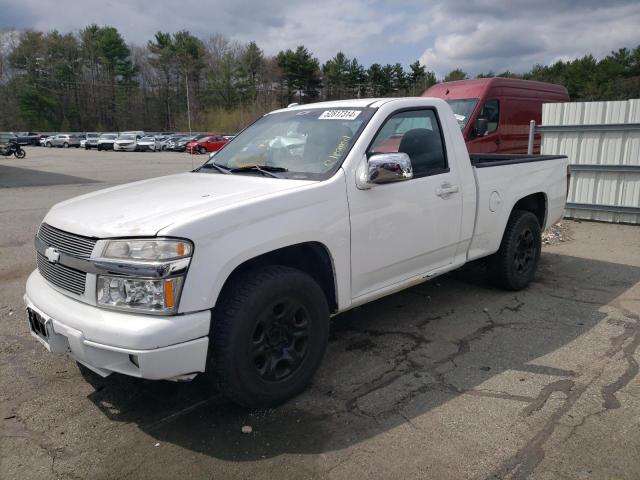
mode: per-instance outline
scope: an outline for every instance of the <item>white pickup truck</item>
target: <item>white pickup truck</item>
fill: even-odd
[[[446,102],[432,98],[398,98],[394,99],[365,99],[303,105],[275,111],[260,118],[195,171],[136,182],[87,194],[55,205],[47,214],[36,235],[37,268],[27,280],[25,300],[31,333],[51,352],[69,352],[81,366],[104,376],[114,372],[149,379],[189,380],[201,372],[210,372],[224,394],[245,406],[275,405],[304,390],[321,361],[326,347],[331,316],[437,276],[485,256],[491,278],[507,289],[524,289],[534,277],[541,249],[541,230],[562,217],[567,192],[568,160],[561,156],[501,155],[469,156],[456,119]]]

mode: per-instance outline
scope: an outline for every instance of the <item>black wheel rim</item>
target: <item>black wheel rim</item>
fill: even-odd
[[[301,303],[294,299],[285,298],[272,303],[263,313],[255,325],[250,342],[250,360],[258,375],[265,381],[281,381],[292,375],[299,369],[307,354],[311,320],[307,311]]]
[[[522,274],[526,273],[531,267],[533,263],[535,255],[535,241],[533,233],[530,229],[527,228],[520,232],[516,242],[516,246],[514,254],[514,267],[517,273]]]

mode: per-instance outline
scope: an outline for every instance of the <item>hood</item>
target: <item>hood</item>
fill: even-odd
[[[166,227],[189,217],[210,213],[249,200],[297,188],[315,182],[303,180],[278,179],[252,175],[228,175],[213,173],[187,173],[173,175],[146,180],[101,190],[64,201],[54,206],[43,221],[56,228],[81,235],[102,238],[125,236],[153,236]]]

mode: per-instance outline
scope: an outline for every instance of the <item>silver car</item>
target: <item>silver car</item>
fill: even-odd
[[[71,147],[80,148],[81,143],[79,142],[81,141],[80,137],[75,135],[69,134],[59,134],[47,140],[46,147],[56,147],[67,148]]]

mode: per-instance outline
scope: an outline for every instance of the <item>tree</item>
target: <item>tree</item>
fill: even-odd
[[[164,128],[173,129],[179,120],[181,126],[186,124],[185,119],[187,88],[187,83],[191,86],[195,99],[200,91],[200,75],[205,66],[204,58],[205,54],[205,48],[202,41],[185,30],[174,33],[157,32],[153,41],[148,41],[148,47],[151,54],[151,63],[159,68],[162,73],[163,83],[163,94],[165,101],[165,119]],[[194,109],[198,105],[194,103]]]
[[[459,68],[453,70],[446,75],[444,79],[445,82],[461,80],[465,80],[469,78],[468,77],[466,73]]]
[[[397,92],[404,92],[408,85],[408,76],[405,72],[404,69],[400,63],[397,63],[392,66],[391,71],[391,81],[392,91]]]
[[[80,127],[78,102],[80,66],[78,41],[74,35],[53,31],[45,35],[39,32],[22,32],[18,44],[9,56],[9,62],[11,67],[22,73],[16,80],[16,93],[18,100],[21,120],[27,124],[39,129],[46,129],[59,125],[66,125],[74,129]]]
[[[258,92],[258,83],[265,66],[265,61],[263,52],[253,40],[242,50],[239,61],[241,72],[245,85],[243,93],[243,97],[247,99],[255,102]]]
[[[382,66],[378,63],[374,63],[367,69],[366,74],[367,80],[371,94],[371,96],[375,97],[380,96],[383,88],[382,85],[384,81],[384,74],[382,70]]]
[[[126,124],[130,111],[127,104],[131,97],[128,90],[132,88],[136,70],[131,60],[131,51],[116,28],[108,26],[102,27],[92,24],[80,32],[80,50],[84,73],[83,78],[84,82],[82,107],[83,122],[95,125],[109,125],[117,127],[121,123]],[[102,105],[99,109],[90,108],[91,105]]]
[[[282,73],[282,82],[286,88],[286,103],[291,103],[292,99],[297,95],[298,101],[302,101],[303,97],[308,101],[312,101],[316,99],[319,94],[318,90],[321,85],[319,61],[303,46],[298,46],[294,52],[290,49],[279,52],[276,58],[277,63]]]
[[[355,58],[351,60],[348,68],[346,85],[349,91],[349,96],[359,98],[362,96],[366,95],[367,74],[365,69]]]
[[[324,76],[326,91],[326,99],[335,99],[344,98],[347,85],[349,81],[351,62],[342,52],[338,52],[335,57],[329,60],[323,65],[322,70]]]

